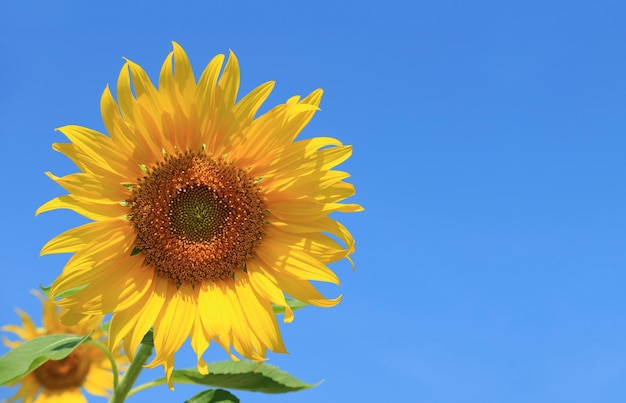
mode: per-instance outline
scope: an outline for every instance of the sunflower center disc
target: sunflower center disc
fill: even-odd
[[[130,208],[129,219],[137,233],[136,246],[144,256],[147,264],[152,265],[158,273],[178,285],[186,282],[197,284],[207,279],[213,281],[232,275],[238,270],[244,269],[245,263],[262,237],[265,223],[265,211],[259,190],[247,173],[222,159],[214,159],[203,153],[186,153],[167,157],[138,182],[133,189],[133,197],[129,200]]]
[[[228,217],[229,213],[228,207],[211,189],[203,185],[201,186],[181,189],[171,203],[170,212],[170,229],[175,235],[193,242],[199,242],[211,240],[220,235]]]
[[[62,360],[52,360],[48,361],[36,369],[33,373],[38,382],[47,389],[54,390],[58,390],[72,388],[81,386],[85,380],[91,364],[91,358],[86,353],[85,346],[80,346]]]

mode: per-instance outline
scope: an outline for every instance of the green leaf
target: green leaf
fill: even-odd
[[[81,336],[72,334],[55,334],[38,337],[26,341],[0,358],[0,385],[6,385],[14,382],[20,379],[40,366],[50,359],[59,360],[66,357],[79,345],[89,339],[89,335],[85,336]]]
[[[308,306],[308,304],[292,298],[285,298],[286,301],[288,306],[294,311],[302,308]],[[285,310],[286,309],[282,306],[276,305],[273,304],[272,309],[273,307],[274,314],[284,314]]]
[[[221,389],[210,389],[199,393],[194,396],[188,400],[185,401],[185,403],[239,403],[240,401],[236,396],[225,390]]]
[[[194,384],[240,390],[270,393],[284,393],[297,391],[317,386],[319,384],[308,384],[301,381],[286,372],[271,365],[248,361],[225,361],[208,363],[209,375],[200,375],[196,369],[188,369],[174,370],[171,378],[174,384]],[[142,389],[167,383],[166,378],[160,378],[138,388]]]

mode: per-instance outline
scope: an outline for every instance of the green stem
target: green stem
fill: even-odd
[[[119,384],[114,390],[109,402],[110,403],[122,403],[126,398],[130,389],[136,380],[143,367],[152,353],[153,348],[151,345],[141,344],[135,355],[135,356],[129,367]]]
[[[99,341],[94,339],[91,339],[86,342],[92,344],[102,350],[108,358],[111,364],[114,379],[113,384],[114,390],[118,385],[118,370],[117,365],[115,359],[112,354],[109,350],[104,344]]]
[[[155,380],[148,382],[140,385],[134,388],[128,393],[128,397],[129,397],[139,392],[152,387],[160,386],[164,384],[163,382],[158,382]]]

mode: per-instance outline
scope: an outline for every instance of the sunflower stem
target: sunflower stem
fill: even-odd
[[[142,343],[136,353],[134,358],[122,379],[114,390],[109,402],[110,403],[119,403],[124,402],[130,390],[151,354],[153,347],[150,345]]]
[[[95,339],[91,339],[86,342],[92,344],[102,350],[109,360],[111,364],[111,367],[114,379],[113,381],[113,385],[114,391],[118,386],[118,378],[119,376],[116,361],[111,352],[104,344]]]
[[[158,381],[154,380],[140,385],[136,387],[131,390],[130,391],[127,396],[129,397],[139,392],[152,387],[160,386],[163,384],[160,382],[156,382]]]

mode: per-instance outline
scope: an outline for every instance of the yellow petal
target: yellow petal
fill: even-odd
[[[141,264],[142,260],[140,256],[130,256],[130,247],[134,240],[133,236],[122,229],[117,228],[117,232],[114,227],[110,233],[105,233],[98,237],[92,242],[72,256],[66,265],[61,275],[54,282],[50,294],[55,295],[76,287],[94,282],[96,277],[103,276],[107,276],[119,271],[118,264],[130,265],[135,264]]]
[[[148,75],[142,67],[135,63],[127,59],[127,64],[134,89],[138,100],[147,105],[152,109],[156,110],[160,109],[158,91],[152,83]]]
[[[69,125],[56,129],[63,133],[79,150],[85,153],[88,158],[92,160],[99,166],[107,169],[107,171],[126,177],[132,176],[133,170],[129,170],[128,160],[122,155],[112,142],[111,138],[97,131],[83,127],[74,125]]]
[[[267,270],[277,273],[284,273],[299,279],[306,280],[312,280],[329,282],[339,285],[339,280],[334,272],[318,260],[303,251],[270,239],[264,239],[262,245],[256,249],[255,253],[260,260],[260,264]]]
[[[341,240],[346,245],[346,249],[351,253],[354,251],[355,247],[354,239],[348,230],[340,223],[328,217],[324,217],[320,219],[303,221],[298,222],[282,220],[270,215],[268,218],[270,225],[283,231],[295,234],[306,234],[310,233],[323,232],[331,234]]]
[[[113,385],[113,375],[111,370],[102,368],[95,361],[90,367],[89,371],[86,378],[83,382],[82,386],[88,392],[93,395],[99,396],[108,397]],[[104,362],[109,362],[108,359]]]
[[[261,265],[259,269],[262,274],[271,279],[287,294],[296,299],[311,305],[322,307],[331,307],[337,305],[341,300],[341,296],[334,299],[327,299],[308,282],[294,277],[285,273],[279,273],[271,272]]]
[[[70,387],[72,388],[58,389],[54,389],[44,388],[42,393],[37,397],[34,403],[87,403],[87,400],[81,392],[80,388],[76,387]]]
[[[119,108],[112,95],[109,86],[107,85],[101,96],[100,106],[102,119],[107,130],[113,141],[117,145],[120,153],[131,156],[135,148],[134,136],[131,129],[122,118],[120,114]]]
[[[303,177],[264,178],[262,186],[265,192],[272,192],[272,198],[281,199],[296,199],[304,195],[311,195],[312,191],[316,194],[323,193],[322,191],[337,183],[350,176],[348,173],[335,170],[329,170],[325,171],[319,171]]]
[[[305,235],[291,233],[284,231],[277,227],[273,226],[267,226],[265,238],[278,242],[282,242],[293,247],[304,251],[322,262],[327,263],[338,261],[348,256],[352,251],[348,248],[342,246],[327,235],[320,233],[309,233]]]
[[[225,349],[232,359],[237,359],[231,352],[230,348],[232,340],[231,337],[232,321],[236,319],[229,314],[229,302],[226,297],[227,287],[223,282],[205,282],[201,285],[198,300],[198,305],[203,308],[200,311],[200,316],[204,330],[209,336],[220,344]]]
[[[47,332],[51,333],[61,328],[59,320],[59,315],[58,310],[55,304],[50,299],[44,298],[40,295],[38,295],[42,303],[43,307],[43,325]]]
[[[344,146],[340,147],[332,147],[317,151],[310,156],[294,158],[289,158],[293,151],[287,148],[285,153],[276,157],[271,165],[259,168],[258,172],[258,176],[265,178],[274,177],[277,179],[281,179],[285,177],[290,177],[313,174],[312,173],[330,169],[349,158],[352,152],[351,146]],[[294,147],[289,147],[294,148],[296,152],[298,150]],[[253,174],[256,176],[257,171]]]
[[[132,122],[133,141],[135,144],[135,151],[139,152],[133,160],[135,163],[140,162],[145,164],[154,160],[155,156],[161,155],[160,135],[151,138],[149,133],[145,133],[143,118],[140,112],[131,87],[131,76],[132,62],[127,61],[122,68],[118,77],[117,90],[117,98],[124,122]],[[138,85],[141,83],[134,83],[133,84]],[[146,158],[143,160],[136,158]]]
[[[217,112],[216,88],[218,76],[224,60],[224,55],[219,54],[212,59],[203,72],[198,82],[198,86],[196,94],[196,103],[199,109],[203,112],[200,117],[198,136],[196,140],[199,144],[205,143],[208,150],[216,150],[216,145],[222,142],[223,133],[218,133],[216,129],[217,120],[216,116]]]
[[[323,93],[323,89],[315,89],[298,104],[312,106],[315,108],[309,109],[302,113],[297,112],[292,116],[286,129],[286,130],[294,134],[292,140],[295,139],[302,130],[310,121],[319,107]]]
[[[124,230],[128,230],[130,226],[129,222],[125,220],[113,219],[114,220],[97,221],[91,222],[71,229],[53,238],[45,244],[40,253],[42,255],[46,254],[65,253],[75,252],[84,248],[96,240],[111,234],[111,232],[115,232],[119,229]]]
[[[116,93],[123,120],[131,123],[135,121],[135,99],[131,87],[131,83],[129,71],[129,63],[127,62],[122,67],[118,76]]]
[[[166,304],[155,321],[154,332],[155,358],[146,366],[149,368],[165,363],[172,358],[174,354],[181,346],[190,334],[195,318],[195,312],[198,306],[197,293],[190,284],[182,284],[178,289],[172,284],[168,284],[166,299]]]
[[[252,260],[247,263],[247,269],[250,282],[256,292],[263,298],[277,305],[283,306],[285,309],[285,314],[284,321],[288,323],[292,322],[294,317],[293,311],[288,305],[285,299],[283,291],[281,290],[273,280],[263,275],[262,271],[258,267],[258,263],[256,260]]]
[[[173,46],[174,60],[174,80],[177,84],[178,90],[183,96],[187,104],[194,98],[196,85],[193,70],[186,53],[182,47],[177,42],[172,42]]]
[[[168,143],[160,127],[161,113],[166,107],[162,104],[160,95],[153,85],[145,71],[138,65],[131,61],[127,61],[128,70],[127,75],[130,74],[134,90],[137,95],[137,99],[131,98],[131,105],[133,109],[133,117],[132,121],[133,125],[134,151],[133,160],[147,164],[150,162],[157,162],[158,157],[160,157],[162,148]]]
[[[139,314],[133,318],[134,327],[129,330],[128,334],[124,340],[124,349],[131,359],[139,346],[139,344],[150,328],[154,324],[166,301],[166,291],[168,286],[167,281],[159,280],[158,278],[154,281],[155,287],[151,292],[145,293],[150,296],[147,302],[143,305]],[[128,309],[133,311],[133,308]]]
[[[319,158],[318,153],[322,147],[331,149],[343,147],[342,143],[335,139],[327,137],[318,137],[299,141],[268,150],[264,150],[264,155],[260,152],[255,154],[259,157],[254,161],[250,161],[251,170],[250,175],[254,177],[261,177],[265,180],[275,177],[280,179],[287,178],[293,178],[296,177],[282,170],[284,166],[291,165],[299,165]],[[326,169],[322,170],[320,165],[320,168],[311,172],[325,171]],[[329,165],[329,169],[333,167]]]
[[[52,147],[54,150],[63,154],[71,160],[78,168],[84,172],[100,176],[107,177],[120,183],[127,181],[129,177],[115,171],[108,165],[101,164],[101,160],[94,159],[89,154],[79,147],[71,143],[54,143]]]
[[[271,214],[288,221],[300,221],[313,220],[324,217],[333,212],[355,212],[362,211],[362,207],[358,204],[326,203],[319,202],[306,197],[295,200],[286,200],[276,201],[268,197],[265,207]]]
[[[23,340],[27,340],[32,338],[39,334],[32,320],[28,314],[16,308],[16,313],[20,316],[22,323],[21,327],[17,325],[6,325],[1,328],[2,331],[9,332],[13,333],[19,337]]]
[[[238,61],[234,53],[231,50],[223,73],[219,80],[218,85],[219,90],[218,94],[220,94],[222,99],[221,106],[223,111],[229,111],[235,104],[240,82],[240,73]]]
[[[241,145],[236,142],[238,138],[231,139],[235,142],[229,145],[229,150],[239,159],[243,159],[246,165],[252,166],[262,164],[268,159],[273,158],[281,148],[290,144],[295,135],[288,129],[290,116],[299,113],[306,113],[316,109],[315,106],[303,104],[297,104],[293,105],[280,105],[274,108],[251,123],[250,127],[246,130],[244,139],[249,140]]]
[[[100,202],[118,202],[130,198],[130,192],[120,182],[116,182],[115,178],[105,177],[99,177],[91,174],[83,173],[78,173],[72,174],[62,177],[58,177],[47,171],[46,175],[70,193],[78,197],[89,199]]]
[[[58,209],[68,209],[84,216],[92,220],[98,221],[116,218],[121,218],[127,215],[129,211],[128,208],[124,207],[117,203],[97,203],[86,199],[82,199],[69,194],[64,196],[60,196],[49,201],[44,204],[37,209],[36,214],[37,215],[47,211]]]
[[[238,299],[235,285],[232,279],[228,278],[221,281],[226,283],[224,297],[225,304],[221,307],[232,319],[231,323],[232,325],[232,338],[233,346],[237,352],[249,359],[253,360],[262,361],[264,354],[264,347],[258,341],[249,324]]]
[[[154,272],[143,267],[140,259],[127,259],[119,260],[115,270],[103,270],[98,276],[94,275],[91,282],[83,289],[77,292],[70,298],[65,298],[58,301],[58,305],[73,310],[79,310],[87,314],[103,314],[122,311],[136,305],[143,295],[151,290],[154,279]],[[56,294],[57,283],[53,283],[52,295]]]
[[[193,133],[196,129],[191,127],[189,123],[195,91],[195,81],[186,55],[180,46],[174,43],[174,50],[168,56],[162,66],[159,81],[159,97],[161,104],[160,122],[164,135],[152,136],[160,139],[169,140],[171,145],[186,149],[190,144],[190,140],[194,138]],[[176,151],[165,147],[170,154]]]
[[[22,323],[22,327],[25,331],[25,335],[29,338],[38,333],[37,329],[32,320],[30,316],[26,313],[18,309],[19,310],[16,310],[21,319]]]
[[[206,363],[202,358],[203,353],[207,350],[210,344],[210,337],[203,327],[200,312],[201,309],[199,305],[195,313],[196,315],[190,335],[190,341],[193,349],[196,353],[197,357],[197,368],[200,373],[204,375],[208,374],[208,367]]]
[[[174,366],[174,356],[172,355],[162,364],[166,377],[168,384],[169,389],[174,392],[174,388],[173,383],[171,379],[171,376],[173,372]]]
[[[280,334],[274,313],[268,301],[256,293],[249,280],[246,275],[240,275],[236,280],[235,285],[239,302],[239,306],[243,307],[242,311],[245,315],[249,324],[250,328],[256,335],[262,344],[275,352],[285,353],[286,351],[282,338]]]
[[[109,327],[109,336],[108,341],[110,350],[112,350],[126,337],[129,332],[137,326],[137,323],[142,312],[147,306],[154,293],[155,288],[154,281],[152,288],[141,297],[137,302],[136,307],[117,312],[112,315]],[[126,349],[128,354],[134,354],[136,347],[134,348],[130,348]],[[148,331],[152,324],[151,322],[143,329],[145,330],[144,335]],[[156,317],[157,311],[154,316]]]
[[[274,81],[269,81],[257,87],[238,102],[233,111],[234,116],[233,117],[235,124],[231,129],[231,134],[235,135],[237,131],[244,127],[248,126],[253,119],[257,111],[270,94],[274,87],[275,83]]]

